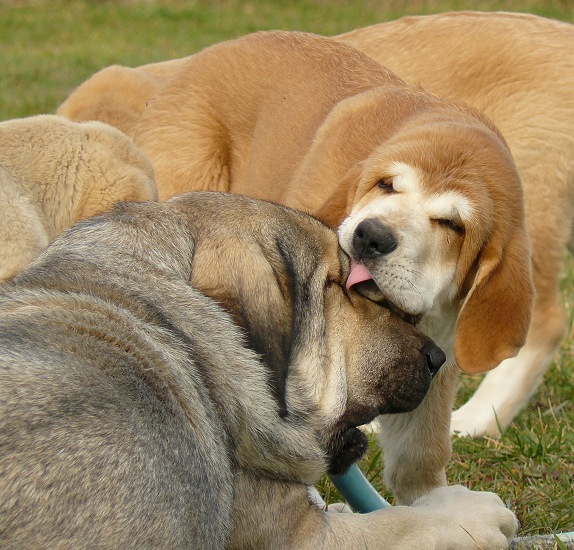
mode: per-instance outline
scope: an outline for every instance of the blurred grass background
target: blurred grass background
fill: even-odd
[[[567,0],[480,1],[452,0],[277,0],[273,1],[205,0],[126,0],[122,1],[40,0],[0,0],[0,120],[54,111],[73,88],[100,68],[115,63],[131,66],[188,55],[209,44],[258,30],[271,29],[300,30],[330,35],[405,15],[426,14],[465,9],[521,11],[574,22],[574,2]],[[499,440],[455,438],[453,459],[448,470],[450,480],[473,488],[495,491],[516,511],[522,524],[521,535],[574,530],[574,410],[573,403],[574,381],[573,327],[574,315],[574,271],[569,259],[563,285],[564,302],[570,321],[569,329],[555,362],[528,406]],[[374,485],[391,499],[382,482],[382,456],[373,441],[371,454],[360,464]],[[463,380],[460,401],[469,396],[479,381],[468,376]],[[329,499],[336,499],[336,492],[326,479],[319,486]]]

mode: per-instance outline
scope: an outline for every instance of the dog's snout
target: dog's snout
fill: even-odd
[[[432,342],[429,342],[423,346],[422,352],[426,359],[428,368],[432,377],[434,377],[437,373],[446,360],[446,356],[442,349]]]
[[[388,254],[397,248],[397,240],[392,230],[388,227],[377,220],[372,218],[361,221],[355,229],[352,242],[357,258],[362,259],[373,259],[380,255],[384,255]]]

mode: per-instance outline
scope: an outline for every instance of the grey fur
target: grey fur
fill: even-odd
[[[237,545],[267,546],[269,525],[275,525],[286,548],[293,535],[276,520],[262,490],[253,502],[252,492],[269,485],[307,511],[305,484],[315,482],[336,458],[346,464],[355,459],[362,441],[355,427],[382,412],[398,412],[416,407],[431,384],[425,356],[434,345],[414,328],[376,304],[343,289],[349,264],[338,248],[336,235],[314,219],[282,207],[241,197],[210,193],[191,193],[163,203],[121,203],[110,213],[83,222],[64,233],[19,276],[3,285],[0,300],[0,547],[5,548],[218,548]],[[243,517],[250,507],[261,517],[261,532]],[[322,517],[313,515],[313,534],[327,527]],[[311,540],[306,526],[294,541]],[[336,316],[351,307],[348,319]]]

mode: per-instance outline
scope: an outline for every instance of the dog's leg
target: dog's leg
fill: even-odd
[[[564,259],[563,252],[568,242],[570,227],[557,221],[572,218],[568,200],[559,206],[565,210],[556,213],[555,220],[538,220],[539,213],[536,207],[530,206],[529,232],[532,241],[534,278],[536,293],[531,322],[525,345],[516,357],[506,360],[486,375],[479,388],[468,402],[452,414],[451,430],[464,435],[481,436],[485,434],[495,436],[499,434],[498,424],[504,428],[508,426],[534,393],[551,363],[565,331],[565,319],[559,285]],[[532,180],[529,185],[545,180],[541,177],[534,179],[532,174],[528,174]],[[537,226],[547,227],[545,232],[536,231]],[[523,175],[527,175],[527,170],[522,170]],[[547,242],[554,243],[549,248]]]
[[[236,477],[236,504],[233,532],[228,548],[273,548],[305,550],[318,550],[336,548],[340,550],[355,550],[359,548],[405,550],[410,549],[474,550],[478,547],[488,550],[507,548],[518,527],[516,518],[493,493],[474,492],[460,486],[440,487],[410,506],[398,506],[367,514],[348,514],[323,511],[309,500],[306,486],[299,483],[284,483],[240,473]]]
[[[536,303],[530,328],[525,345],[516,357],[503,361],[498,367],[488,373],[475,393],[467,403],[453,413],[451,427],[452,432],[464,435],[478,436],[487,435],[495,436],[500,434],[498,424],[503,428],[507,427],[528,401],[539,385],[550,364],[564,334],[564,316],[559,294],[556,290],[552,304]]]
[[[572,142],[566,130],[559,142],[552,141],[550,134],[534,129],[527,131],[519,125],[514,128],[504,128],[503,131],[513,153],[524,186],[527,230],[531,242],[533,273],[536,293],[531,322],[525,345],[516,357],[505,361],[488,373],[477,391],[467,403],[453,413],[451,428],[453,432],[481,436],[486,434],[496,436],[499,432],[496,418],[502,427],[508,426],[516,415],[527,403],[548,368],[564,334],[565,324],[559,281],[564,267],[564,252],[567,247],[574,252],[574,235],[572,223],[574,212],[572,197],[567,190],[567,186],[572,177],[566,170],[564,159],[565,151],[571,151]],[[539,147],[533,145],[547,142],[553,146]]]
[[[230,171],[231,155],[230,144],[224,139],[228,132],[218,121],[217,117],[206,104],[200,94],[193,94],[191,88],[188,92],[188,103],[194,107],[182,113],[177,96],[174,97],[167,92],[154,102],[150,103],[133,129],[134,140],[146,153],[154,166],[160,201],[174,196],[189,191],[230,191]]]
[[[385,480],[400,504],[410,504],[436,487],[446,485],[445,467],[451,455],[450,417],[457,385],[458,369],[450,364],[442,367],[432,383],[429,392],[421,404],[411,413],[378,416],[377,420],[379,440],[384,450]]]

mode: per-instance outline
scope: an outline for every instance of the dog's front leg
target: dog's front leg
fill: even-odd
[[[335,548],[342,550],[372,549],[416,550],[474,550],[478,547],[488,550],[507,548],[519,525],[515,517],[493,493],[474,492],[460,486],[436,488],[410,506],[397,506],[366,514],[327,513],[309,501],[306,485],[295,482],[280,482],[242,472],[235,477],[235,499],[234,523],[228,548],[239,549],[324,550]]]
[[[410,504],[436,487],[446,485],[445,467],[451,455],[452,449],[450,430],[450,419],[457,386],[458,370],[456,366],[448,364],[442,367],[432,383],[429,392],[421,404],[413,411],[409,413],[381,416],[377,418],[379,440],[384,452],[384,460],[385,482],[392,491],[400,504]]]

